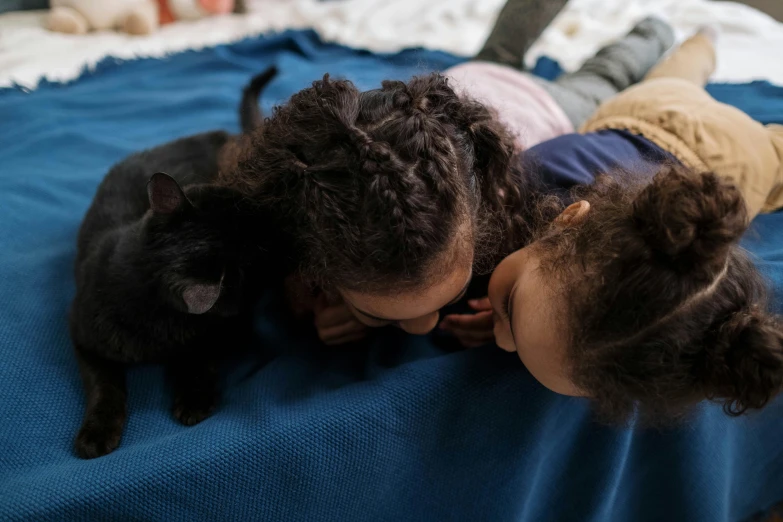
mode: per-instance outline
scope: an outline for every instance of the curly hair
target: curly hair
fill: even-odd
[[[738,242],[749,224],[742,193],[712,173],[695,174],[680,166],[666,165],[648,185],[626,176],[601,177],[594,185],[575,189],[572,197],[587,200],[591,206],[583,223],[541,239],[546,268],[561,282],[567,308],[565,318],[569,339],[569,369],[573,382],[595,399],[601,417],[613,421],[628,419],[636,411],[653,423],[679,418],[697,402],[706,398],[721,402],[728,414],[739,415],[751,408],[761,408],[783,388],[783,322],[768,310],[765,281]]]
[[[384,81],[380,89],[361,92],[348,80],[331,80],[328,75],[292,96],[260,129],[244,138],[232,168],[222,173],[222,182],[236,186],[273,212],[294,241],[298,270],[308,279],[323,286],[372,291],[386,291],[435,283],[440,273],[449,273],[442,256],[460,239],[473,248],[460,249],[472,254],[474,271],[489,272],[503,256],[524,244],[531,233],[524,215],[534,188],[518,172],[513,138],[484,105],[456,94],[444,76],[434,74],[403,81]]]

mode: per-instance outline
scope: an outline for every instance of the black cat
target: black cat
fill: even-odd
[[[208,184],[217,176],[220,151],[232,138],[227,132],[215,131],[188,137],[130,156],[113,167],[101,184],[80,229],[75,273],[77,290],[70,317],[71,335],[87,395],[86,413],[75,443],[80,458],[95,458],[111,452],[119,445],[126,417],[125,367],[133,363],[164,363],[173,382],[173,415],[184,425],[194,425],[209,416],[218,404],[217,362],[222,355],[243,341],[250,328],[248,302],[253,300],[256,282],[249,280],[256,270],[248,270],[274,245],[250,242],[264,226],[262,213],[232,189]],[[276,72],[273,67],[253,79],[245,91],[239,110],[244,132],[261,123],[257,97]]]

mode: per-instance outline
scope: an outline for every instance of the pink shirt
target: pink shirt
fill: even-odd
[[[516,136],[517,146],[521,149],[526,149],[544,141],[566,134],[574,132],[574,127],[565,113],[548,93],[531,78],[529,74],[514,69],[510,67],[486,62],[466,62],[444,71],[458,92],[484,104],[496,111],[502,123]]]

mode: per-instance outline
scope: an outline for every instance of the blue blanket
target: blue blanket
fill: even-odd
[[[317,346],[311,333],[280,324],[274,303],[267,303],[258,321],[259,342],[279,354],[259,370],[245,360],[226,376],[226,394],[215,416],[190,429],[177,424],[169,414],[170,396],[159,368],[138,368],[129,375],[129,422],[119,450],[103,458],[86,462],[75,457],[71,443],[81,421],[84,398],[67,331],[66,314],[74,289],[72,266],[76,231],[98,183],[109,166],[131,152],[187,134],[221,127],[235,130],[239,89],[252,74],[275,62],[282,72],[262,98],[265,110],[327,71],[349,77],[365,89],[388,77],[399,78],[452,65],[460,59],[442,53],[411,51],[384,57],[324,43],[305,30],[157,60],[105,64],[68,86],[46,85],[31,94],[12,89],[0,92],[0,407],[0,520],[205,520],[386,521],[409,520],[637,522],[666,520],[696,522],[741,521],[783,499],[783,400],[748,418],[728,419],[717,407],[704,405],[684,426],[660,431],[611,428],[594,423],[585,400],[561,397],[544,390],[523,368],[516,356],[491,348],[453,353],[442,352],[429,340],[392,331],[366,349],[330,352]],[[777,287],[783,287],[783,214],[759,217],[748,243]],[[783,90],[765,84],[713,88],[713,93],[736,105],[783,122]]]

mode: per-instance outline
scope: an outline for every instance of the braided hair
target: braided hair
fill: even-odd
[[[331,80],[328,75],[293,96],[287,104],[278,107],[262,128],[245,137],[233,167],[222,174],[222,181],[240,188],[277,216],[294,241],[298,267],[304,276],[321,285],[368,291],[381,291],[438,282],[432,278],[449,270],[441,256],[459,241],[465,242],[463,250],[472,255],[474,269],[486,273],[504,256],[525,243],[528,233],[524,212],[527,189],[515,167],[514,140],[484,105],[457,95],[443,75],[434,74],[403,81],[384,81],[380,89],[361,92],[348,80]],[[454,258],[453,263],[470,261]]]

